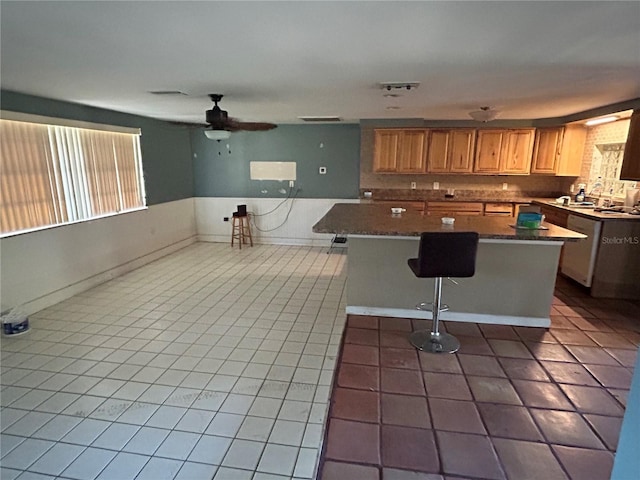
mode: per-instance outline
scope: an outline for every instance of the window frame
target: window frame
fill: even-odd
[[[135,203],[139,200],[142,205],[115,211],[111,211],[95,214],[91,212],[83,218],[60,221],[53,223],[0,233],[0,239],[87,222],[140,211],[148,209],[141,142],[139,138],[132,146],[132,158],[125,157],[125,162],[129,163],[126,169],[133,173],[137,189]],[[74,133],[84,142],[84,136],[90,136],[88,130],[117,134],[123,134],[142,137],[141,129],[121,126],[44,116],[12,111],[0,110],[0,119],[18,122],[23,122],[47,126],[50,146],[52,149],[54,140],[52,136],[57,127],[66,127],[83,130]],[[121,142],[114,140],[113,146],[115,163],[115,175],[118,191],[119,201],[129,203],[131,199],[130,192],[123,191],[121,183],[129,183],[131,182],[121,182],[126,179],[120,177],[116,150],[123,151],[122,145],[126,145],[127,141]],[[91,193],[82,200],[89,201],[92,206],[96,198]],[[82,154],[80,159],[74,159],[82,163],[82,169],[86,168],[87,161]],[[53,189],[51,177],[47,181]],[[52,203],[59,201],[58,197]],[[57,164],[56,169],[61,168]],[[125,188],[132,186],[127,184]],[[51,154],[47,151],[46,156]],[[130,197],[125,199],[126,194]]]

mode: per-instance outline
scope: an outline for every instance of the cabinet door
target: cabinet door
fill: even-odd
[[[480,173],[500,173],[501,167],[500,159],[503,143],[504,130],[479,130],[477,136],[478,136],[474,166],[474,171]]]
[[[373,171],[378,173],[389,172],[397,172],[398,157],[401,135],[401,130],[375,130]]]
[[[503,142],[502,161],[502,167],[501,172],[508,174],[528,174],[530,170],[531,161],[533,149],[534,129],[523,129],[519,130],[511,130],[507,131],[505,141]]]
[[[445,173],[449,172],[449,148],[450,130],[430,130],[430,136],[428,153],[427,170],[430,173]]]
[[[453,173],[471,173],[473,170],[473,156],[475,143],[476,131],[472,129],[461,129],[459,130],[451,130],[449,137],[449,171]]]
[[[640,111],[635,110],[631,118],[630,123],[623,159],[622,167],[620,177],[621,180],[640,180]]]
[[[557,170],[562,142],[563,127],[557,128],[546,128],[537,130],[535,136],[535,140],[533,156],[530,173],[535,174],[555,174]]]
[[[397,167],[397,172],[402,173],[424,173],[426,162],[426,143],[427,131],[423,129],[419,130],[404,130],[400,142],[400,155]]]
[[[586,141],[587,129],[581,125],[567,125],[564,129],[560,157],[558,165],[556,169],[556,175],[561,176],[580,176],[581,172],[584,150]]]

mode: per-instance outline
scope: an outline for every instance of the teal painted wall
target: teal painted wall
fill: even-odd
[[[159,120],[76,104],[17,93],[3,90],[0,94],[0,106],[4,110],[83,121],[137,128],[142,129],[141,145],[146,193],[148,206],[181,199],[193,197],[193,164],[191,160],[191,150],[189,132],[188,128],[173,125]]]
[[[288,182],[250,180],[249,170],[251,161],[296,161],[297,177],[296,186],[300,188],[297,198],[358,198],[359,185],[360,129],[358,124],[343,124],[339,125],[324,124],[320,125],[281,125],[273,130],[262,132],[242,132],[232,133],[231,138],[225,141],[213,141],[206,138],[202,129],[191,130],[191,141],[194,157],[195,197],[262,197],[269,198],[286,197],[278,191],[283,188],[288,191]],[[327,174],[321,176],[317,170],[322,166],[327,167]]]

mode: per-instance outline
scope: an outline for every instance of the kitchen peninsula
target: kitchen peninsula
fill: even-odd
[[[429,216],[416,211],[408,210],[399,215],[392,214],[389,205],[364,204],[337,204],[312,228],[315,233],[330,233],[348,237],[347,314],[413,318],[430,318],[430,312],[415,310],[415,304],[430,300],[433,288],[433,279],[417,279],[407,265],[407,259],[417,256],[420,233],[426,231],[477,231],[480,236],[475,277],[456,279],[457,285],[444,283],[443,300],[451,309],[440,316],[444,320],[543,327],[550,326],[550,311],[561,247],[565,241],[579,241],[587,236],[555,225],[544,225],[545,229],[537,230],[514,229],[515,218],[468,216],[458,216],[452,226],[442,224],[440,216]]]

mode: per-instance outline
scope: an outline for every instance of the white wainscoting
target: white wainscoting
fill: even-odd
[[[286,201],[272,213],[264,216],[254,215],[251,223],[254,243],[319,246],[329,246],[333,235],[329,234],[317,234],[312,232],[312,227],[336,203],[359,203],[359,199],[315,199],[303,198]],[[231,217],[239,204],[246,204],[248,212],[255,214],[263,214],[272,210],[282,203],[284,199],[270,198],[201,197],[195,199],[196,222],[199,241],[222,242],[230,242],[231,236],[231,219],[227,222],[223,221],[223,217]],[[291,210],[287,219],[287,214]]]
[[[189,198],[152,206],[145,210],[10,237],[0,240],[0,259],[2,311],[18,306],[29,314],[40,310],[186,246],[196,241],[196,229],[194,199]]]

